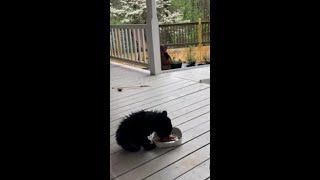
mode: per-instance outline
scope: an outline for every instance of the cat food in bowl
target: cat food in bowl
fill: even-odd
[[[180,129],[178,128],[173,128],[171,134],[167,137],[160,139],[157,135],[157,133],[154,133],[153,141],[157,147],[170,147],[180,145],[182,140],[182,133]]]

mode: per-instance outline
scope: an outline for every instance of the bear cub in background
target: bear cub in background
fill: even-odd
[[[167,111],[160,112],[158,111],[146,111],[142,110],[131,114],[124,119],[121,123],[119,127],[116,132],[116,140],[119,145],[126,151],[135,152],[140,150],[141,146],[146,150],[151,150],[155,148],[155,144],[152,144],[148,138],[154,131],[158,134],[159,138],[163,138],[168,136],[172,133],[172,128],[171,119],[167,115]]]

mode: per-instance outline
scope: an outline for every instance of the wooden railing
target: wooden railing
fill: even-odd
[[[146,66],[150,69],[150,75],[156,75],[161,73],[160,45],[159,34],[159,25],[157,17],[156,5],[155,1],[146,0],[147,11],[147,15],[146,24],[117,25],[110,25],[110,58],[118,59],[124,61],[131,63],[135,63]]]
[[[198,45],[199,43],[199,34],[202,38],[202,45],[206,45],[210,44],[210,22],[201,22],[200,25],[201,30],[199,32],[199,23],[189,23],[171,24],[159,25],[160,35],[160,43],[169,47],[185,47],[189,46]]]
[[[132,24],[130,25],[110,25],[110,57],[116,59],[125,61],[136,64],[142,65],[148,67],[149,65],[147,45],[147,24]],[[160,44],[169,46],[170,47],[184,47],[210,44],[210,22],[203,22],[199,21],[202,23],[187,23],[175,24],[159,25],[160,39]],[[156,51],[160,51],[160,47],[155,49]]]
[[[149,64],[147,54],[146,30],[146,24],[135,24],[133,25],[110,25],[110,57],[116,59],[127,61],[132,63],[136,63],[142,65],[147,65]]]

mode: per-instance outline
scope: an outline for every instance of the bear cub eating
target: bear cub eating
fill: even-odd
[[[172,131],[172,127],[171,120],[167,115],[167,111],[160,112],[158,111],[146,111],[142,110],[131,114],[124,118],[116,132],[116,141],[124,150],[132,152],[136,152],[140,150],[141,146],[146,150],[153,150],[156,146],[147,138],[155,131],[160,139],[164,138],[169,137]]]

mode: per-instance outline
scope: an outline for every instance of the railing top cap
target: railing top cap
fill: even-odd
[[[110,25],[110,28],[128,28],[128,29],[132,28],[143,29],[147,27],[147,25],[145,24],[128,24],[124,25]]]
[[[167,26],[182,25],[197,25],[200,23],[196,22],[192,22],[188,23],[181,23],[167,24],[159,24],[159,26]],[[205,21],[201,22],[202,24],[211,23],[208,21],[203,22]]]

